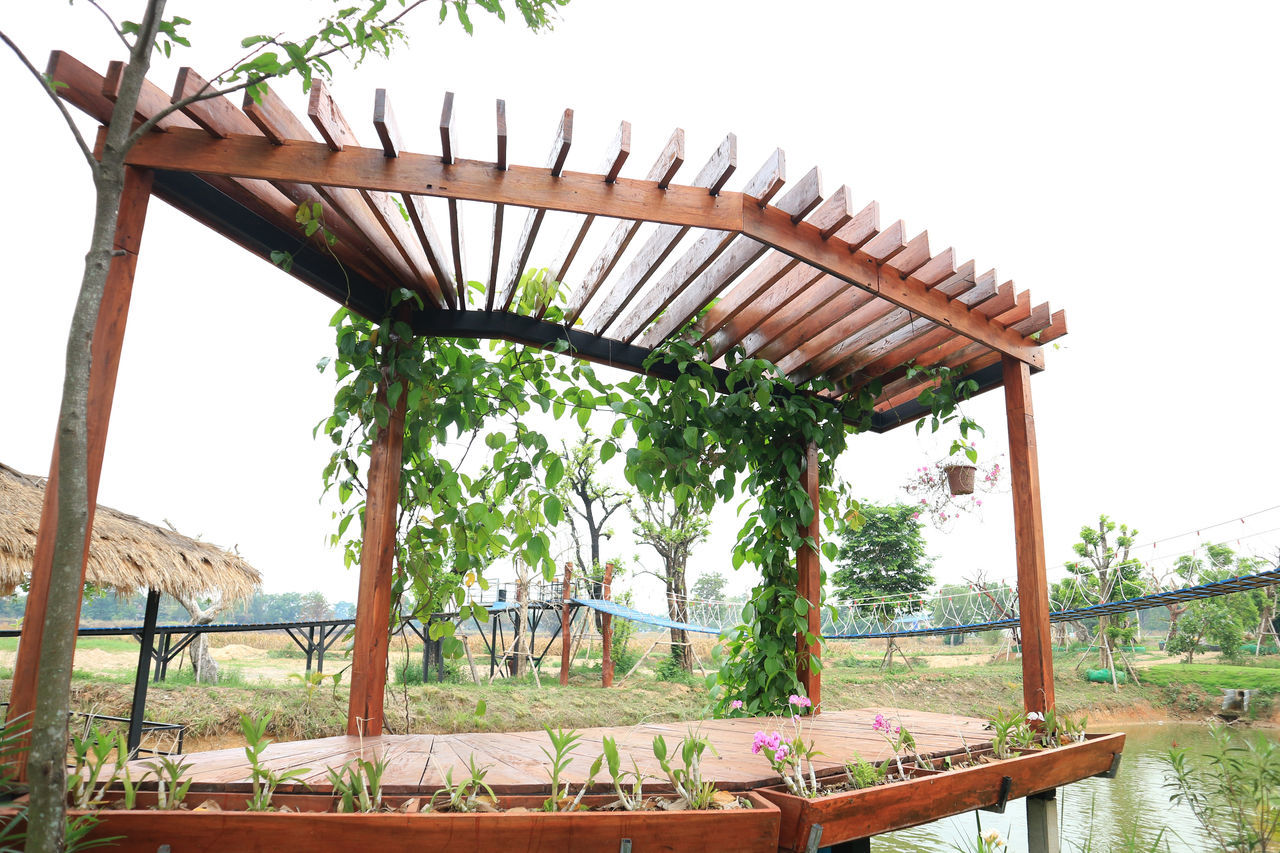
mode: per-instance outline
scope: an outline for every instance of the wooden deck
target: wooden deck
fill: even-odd
[[[327,768],[338,768],[354,757],[386,757],[389,764],[382,783],[387,794],[438,788],[451,767],[455,782],[466,777],[469,758],[474,755],[477,765],[489,768],[486,780],[499,793],[536,792],[547,788],[549,760],[542,750],[551,746],[544,731],[529,732],[396,735],[361,738],[346,736],[271,744],[264,753],[265,764],[277,771],[306,767],[310,771],[301,779],[309,790],[328,790]],[[776,783],[777,779],[765,758],[750,753],[755,731],[775,729],[777,722],[768,718],[740,718],[687,723],[655,723],[624,727],[584,729],[566,778],[576,785],[584,781],[600,751],[603,736],[614,736],[622,752],[633,756],[641,771],[656,780],[645,787],[658,791],[662,774],[652,752],[653,737],[663,735],[672,748],[695,724],[710,738],[717,754],[704,756],[703,774],[725,790],[742,790]],[[882,713],[907,728],[916,739],[921,755],[946,754],[991,741],[982,719],[934,713],[872,709],[826,712],[804,724],[823,756],[816,763],[819,770],[839,767],[855,753],[872,762],[891,756],[889,745],[871,726],[876,713]],[[248,767],[242,747],[186,754],[194,790],[236,790],[247,788]],[[294,785],[279,790],[303,790]]]

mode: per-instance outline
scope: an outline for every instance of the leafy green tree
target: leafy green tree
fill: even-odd
[[[1188,602],[1176,622],[1171,625],[1164,651],[1171,655],[1184,654],[1187,663],[1193,662],[1194,656],[1206,644],[1218,645],[1224,660],[1239,660],[1245,633],[1256,630],[1270,602],[1265,591],[1256,589]],[[1265,561],[1247,557],[1239,557],[1227,545],[1206,543],[1202,546],[1203,556],[1198,553],[1179,557],[1175,565],[1177,573],[1189,586],[1224,580],[1230,577],[1252,574],[1266,567]]]
[[[1096,526],[1086,525],[1081,528],[1079,542],[1073,544],[1073,551],[1082,559],[1066,564],[1069,575],[1058,592],[1066,607],[1085,607],[1124,600],[1141,595],[1148,589],[1142,576],[1140,561],[1129,555],[1138,530],[1114,522],[1105,514],[1099,516]],[[1103,616],[1099,618],[1098,637],[1101,668],[1115,672],[1114,649],[1118,643],[1131,641],[1135,630],[1126,616]]]
[[[578,570],[589,580],[591,597],[600,598],[603,593],[602,541],[613,535],[608,526],[609,518],[626,505],[630,495],[607,481],[600,469],[600,440],[587,429],[576,444],[561,443],[561,453],[565,474],[555,492],[564,504]],[[601,625],[601,613],[595,612],[597,630]],[[588,550],[583,551],[584,540]]]
[[[166,0],[145,0],[139,20],[116,22],[99,3],[91,4],[106,20],[109,37],[122,43],[127,59],[116,101],[97,154],[57,95],[58,81],[47,80],[10,36],[0,30],[0,37],[34,79],[47,92],[79,148],[96,190],[94,216],[82,279],[68,337],[65,377],[58,421],[58,494],[52,569],[28,758],[30,793],[28,850],[39,853],[61,850],[65,837],[65,722],[68,714],[71,667],[88,522],[88,400],[91,347],[114,249],[115,223],[124,189],[126,157],[134,144],[168,115],[195,102],[245,89],[258,98],[271,80],[296,75],[306,87],[314,73],[330,73],[329,59],[338,53],[359,62],[371,55],[384,55],[405,36],[403,17],[426,0],[402,1],[388,12],[386,0],[358,1],[325,17],[317,28],[296,38],[252,34],[232,49],[236,58],[207,88],[164,109],[134,126],[139,95],[155,50],[169,56],[175,47],[189,44],[184,28],[191,22],[179,16],[165,17]],[[568,0],[513,0],[528,25],[535,29],[549,26],[552,11]],[[438,6],[443,14],[452,6],[469,32],[469,0],[446,4]],[[503,16],[501,0],[476,0],[481,9]]]
[[[919,610],[924,604],[923,594],[932,583],[932,559],[927,553],[915,507],[898,503],[884,506],[863,505],[860,511],[862,522],[860,528],[843,531],[833,579],[833,584],[838,596],[845,601],[875,601],[876,612],[882,616],[882,628],[888,630],[897,616]],[[888,663],[896,646],[891,636],[887,641],[884,663]]]
[[[693,546],[705,539],[710,531],[709,515],[687,507],[680,507],[667,495],[654,498],[642,495],[630,507],[636,539],[654,549],[663,562],[663,570],[654,573],[664,582],[669,618],[683,624],[689,623],[688,592],[686,576],[689,556]],[[682,629],[671,628],[671,656],[687,673],[693,669],[693,655],[688,632]]]
[[[722,601],[729,579],[721,572],[713,570],[701,574],[694,582],[691,588],[692,597],[705,601]]]

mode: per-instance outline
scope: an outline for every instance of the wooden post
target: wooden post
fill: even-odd
[[[1003,376],[1007,413],[1016,546],[1020,632],[1021,636],[1024,703],[1026,711],[1043,712],[1055,706],[1049,604],[1036,439],[1030,387],[1030,370],[1027,364],[1006,355],[1003,359]]]
[[[559,678],[560,686],[567,686],[569,681],[571,639],[570,635],[571,629],[571,581],[573,562],[565,563],[562,594],[561,631],[561,664]]]
[[[403,444],[406,394],[401,394],[387,427],[379,431],[373,442],[368,478],[361,558],[361,567],[355,623],[347,733],[374,736],[382,734],[384,717],[384,697],[387,671],[392,575]]]
[[[87,413],[87,525],[80,586],[82,595],[84,567],[87,563],[110,416],[140,243],[153,180],[152,171],[126,166],[113,246],[117,253],[110,264],[92,340]],[[21,638],[15,663],[8,716],[9,722],[24,716],[29,722],[35,709],[37,665],[41,655],[56,536],[59,450],[55,440],[34,557]],[[26,754],[25,749],[16,758],[18,773],[25,778]]]
[[[603,612],[601,620],[602,664],[602,685],[607,688],[613,686],[614,674],[614,665],[611,648],[612,640],[612,615]],[[611,586],[614,567],[612,563],[606,563],[603,587],[603,597],[605,601],[611,601]]]
[[[802,546],[797,553],[798,582],[797,593],[810,603],[806,619],[808,634],[820,638],[821,626],[821,597],[819,485],[820,465],[816,445],[810,442],[806,450],[806,466],[803,477],[813,510],[813,517],[806,532],[813,540],[815,547]],[[805,633],[797,633],[797,676],[812,704],[812,713],[818,713],[821,699],[821,672],[811,665],[811,658],[821,658],[821,642],[809,643]]]

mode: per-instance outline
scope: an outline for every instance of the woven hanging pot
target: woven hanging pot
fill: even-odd
[[[970,465],[957,465],[946,468],[951,496],[973,495],[975,488],[975,482],[976,466]]]

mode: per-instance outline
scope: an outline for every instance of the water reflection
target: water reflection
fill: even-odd
[[[1147,724],[1118,727],[1128,734],[1119,776],[1115,780],[1089,779],[1058,790],[1062,845],[1063,852],[1122,850],[1124,838],[1134,835],[1147,843],[1137,849],[1147,849],[1163,828],[1169,851],[1202,851],[1214,849],[1188,807],[1171,804],[1165,782],[1164,756],[1174,744],[1200,752],[1211,744],[1208,728],[1199,724],[1156,725]],[[921,827],[880,836],[871,843],[875,852],[914,853],[972,849],[978,826],[973,812]],[[997,829],[1009,843],[1009,851],[1026,850],[1025,802],[1011,802],[1005,814],[979,813],[983,830]],[[1257,730],[1244,730],[1248,737],[1256,737]],[[1276,732],[1267,730],[1265,735],[1278,740]]]

